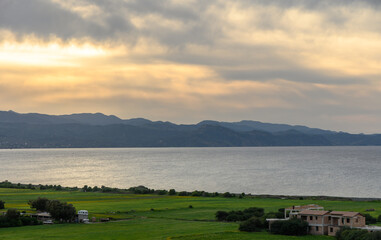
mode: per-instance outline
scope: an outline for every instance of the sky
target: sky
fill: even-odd
[[[171,121],[175,123],[196,123],[203,120],[234,121],[247,120],[304,125],[332,130],[356,133],[381,133],[381,1],[375,0],[149,0],[0,0],[0,110],[11,110],[22,113],[36,112],[50,114],[65,114],[85,112],[111,114],[124,119],[142,117],[153,120]]]

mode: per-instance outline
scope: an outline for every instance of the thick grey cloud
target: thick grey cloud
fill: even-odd
[[[0,3],[0,28],[6,29],[11,31],[20,37],[32,34],[46,39],[52,36],[58,37],[64,40],[88,37],[98,39],[106,39],[114,37],[117,33],[121,32],[125,34],[130,32],[134,29],[127,19],[123,18],[119,15],[111,15],[105,17],[104,25],[97,24],[89,19],[82,18],[73,12],[63,8],[56,4],[45,0],[32,0],[34,1],[24,0],[17,1],[9,0],[2,0]]]
[[[219,19],[214,18],[213,11],[226,7],[222,1],[194,1],[190,4],[182,4],[169,0],[158,1],[152,0],[127,1],[119,0],[108,1],[102,0],[69,1],[73,9],[62,7],[59,3],[46,0],[22,0],[18,1],[8,0],[1,0],[0,5],[0,28],[7,29],[21,36],[25,34],[33,34],[39,37],[46,38],[54,35],[64,40],[87,37],[96,40],[120,40],[128,44],[135,41],[137,37],[145,36],[154,38],[171,47],[178,47],[188,43],[208,44],[212,45],[216,38],[223,37],[220,29],[224,27],[220,21],[224,16]],[[279,20],[279,14],[290,8],[303,8],[307,10],[320,12],[325,15],[326,24],[335,24],[342,26],[347,22],[349,17],[357,16],[345,16],[337,12],[334,7],[351,7],[355,9],[359,4],[374,8],[381,6],[380,1],[372,0],[361,1],[357,0],[337,1],[321,0],[317,1],[311,0],[274,0],[270,1],[264,0],[251,1],[247,0],[239,0],[231,3],[237,3],[243,8],[250,8],[274,6],[280,9],[276,14],[263,12],[259,17],[261,19],[254,24],[263,29],[277,29],[283,27]],[[147,29],[139,29],[131,23],[131,18],[135,16],[146,17],[156,15],[163,20],[170,20],[177,21],[183,25],[183,29],[175,29],[161,26],[160,20]],[[101,11],[87,18],[83,18],[74,9],[79,6],[85,9],[87,5],[99,8]]]

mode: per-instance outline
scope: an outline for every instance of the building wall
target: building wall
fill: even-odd
[[[81,221],[85,219],[88,219],[88,215],[86,215],[78,214],[78,221]]]
[[[327,228],[323,226],[309,226],[308,231],[309,234],[314,235],[324,235],[325,231],[326,233]]]
[[[328,229],[328,235],[331,236],[335,236],[337,231],[341,230],[340,229],[340,227],[334,226],[329,226]]]
[[[339,226],[358,227],[363,227],[366,225],[365,218],[364,216],[358,215],[359,216],[351,217],[332,217],[332,220],[330,220],[330,224]]]
[[[309,226],[309,234],[316,235],[326,235],[335,236],[337,231],[343,226],[354,227],[365,227],[365,217],[360,215],[353,217],[344,217],[336,216],[338,217],[325,216],[303,215],[297,215],[297,218],[302,219],[307,222],[308,222]],[[328,225],[330,226],[323,226]]]
[[[297,217],[309,223],[310,224],[330,224],[330,221],[328,220],[328,216],[318,216],[306,215],[300,216],[302,215],[298,215]]]

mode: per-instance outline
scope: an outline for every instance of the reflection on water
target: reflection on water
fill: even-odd
[[[237,193],[307,195],[319,195],[363,197],[381,197],[380,185],[381,179],[381,147],[257,147],[253,148],[158,148],[112,149],[56,149],[0,150],[0,181],[7,180],[14,182],[40,184],[59,184],[65,186],[105,186],[125,188],[141,185],[156,189],[199,190],[224,192],[228,191]]]

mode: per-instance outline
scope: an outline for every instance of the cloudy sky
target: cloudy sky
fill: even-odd
[[[299,124],[314,127],[358,133],[381,133],[381,0],[148,0],[0,0],[0,110],[12,110],[23,113],[32,112],[59,114],[86,112],[99,112],[116,115],[122,118],[144,117],[153,120],[167,120],[177,123],[194,123],[206,119],[225,121],[254,120],[277,123]]]

